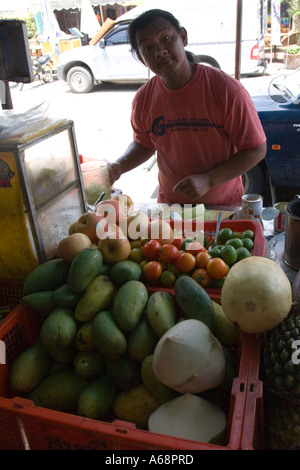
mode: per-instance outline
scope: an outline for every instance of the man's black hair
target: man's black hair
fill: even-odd
[[[159,17],[163,17],[168,21],[175,27],[178,32],[181,28],[179,21],[175,18],[173,14],[167,11],[159,9],[153,9],[145,12],[140,15],[132,21],[128,29],[129,44],[130,42],[132,52],[138,55],[138,47],[136,39],[137,32]]]

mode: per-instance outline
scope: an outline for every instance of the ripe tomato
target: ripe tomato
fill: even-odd
[[[198,253],[202,252],[206,252],[206,248],[198,241],[194,240],[194,241],[186,245],[185,251],[194,255],[194,256]]]
[[[227,264],[220,258],[212,258],[208,261],[207,266],[207,270],[210,276],[214,279],[221,279],[227,275],[228,269]]]
[[[206,287],[210,285],[212,281],[211,277],[206,269],[201,268],[197,268],[192,274],[191,277],[199,284],[203,287]]]
[[[149,260],[155,260],[159,259],[160,250],[161,248],[161,244],[156,240],[149,240],[143,245],[142,250],[143,255]]]
[[[200,268],[206,269],[207,263],[210,258],[211,260],[211,256],[207,251],[203,251],[196,254],[196,265],[199,269]]]
[[[174,245],[172,244],[166,244],[162,246],[160,252],[160,260],[166,263],[173,263],[178,257],[180,253],[179,249]]]
[[[162,268],[161,264],[157,261],[150,261],[145,264],[144,265],[142,269],[143,273],[143,274],[147,280],[151,281],[159,279],[160,276],[162,272]]]
[[[179,256],[176,261],[176,266],[179,270],[181,272],[187,273],[193,270],[196,264],[196,260],[195,256],[190,253],[184,252],[179,255]]]

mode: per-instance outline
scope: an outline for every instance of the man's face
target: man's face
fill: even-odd
[[[136,38],[138,47],[139,57],[142,62],[155,74],[161,76],[164,81],[168,81],[177,76],[186,65],[186,59],[184,47],[187,43],[187,35],[184,27],[179,31],[167,20],[162,17],[158,17],[157,19],[137,32]]]

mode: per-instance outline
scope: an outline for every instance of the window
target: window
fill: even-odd
[[[106,36],[104,41],[106,46],[109,46],[119,44],[124,44],[128,43],[128,25],[122,25],[124,26],[120,26],[112,32]]]

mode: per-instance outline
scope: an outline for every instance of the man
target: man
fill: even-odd
[[[187,32],[170,12],[155,9],[145,12],[133,21],[129,28],[129,38],[132,49],[140,61],[156,75],[138,90],[133,101],[131,120],[134,134],[133,141],[123,155],[115,162],[110,165],[110,177],[112,185],[124,173],[142,164],[157,151],[158,177],[159,181],[158,202],[186,204],[226,205],[228,206],[240,204],[243,191],[241,175],[262,160],[266,153],[266,138],[251,98],[241,83],[218,69],[190,62],[184,48],[187,44]]]

